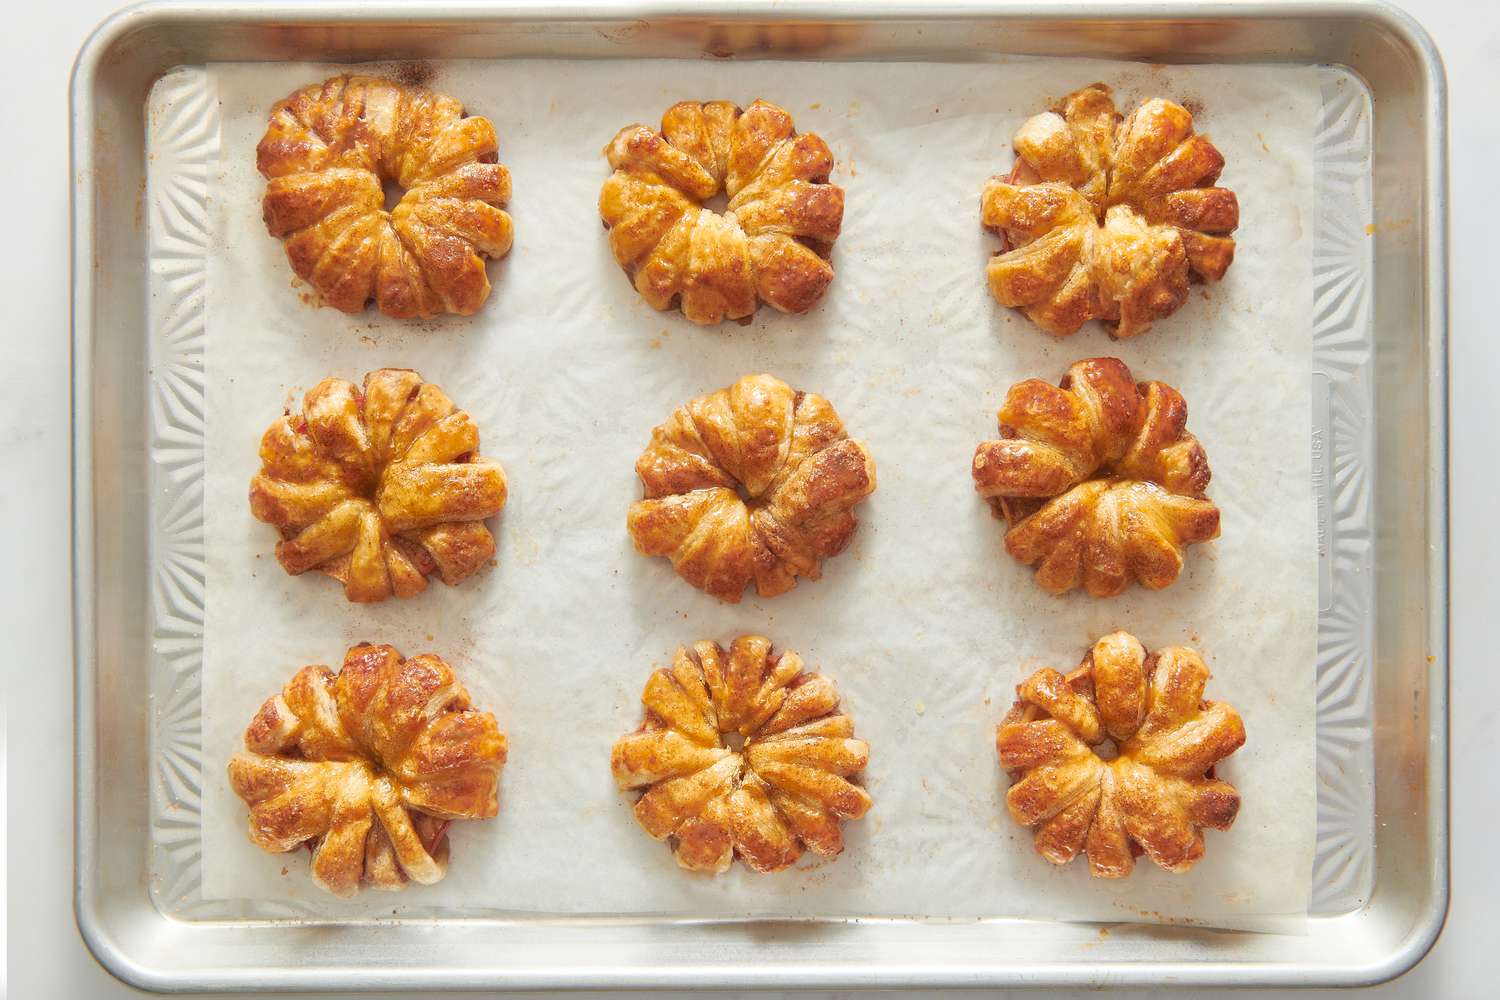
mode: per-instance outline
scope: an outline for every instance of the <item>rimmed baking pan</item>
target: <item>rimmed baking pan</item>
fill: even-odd
[[[1348,985],[1390,978],[1416,963],[1438,934],[1447,905],[1446,277],[1444,84],[1439,60],[1424,32],[1395,9],[1373,4],[857,4],[788,2],[769,5],[441,4],[139,5],[102,24],[81,51],[73,82],[75,638],[77,681],[77,916],[85,940],[107,968],[130,983],[157,990],[421,988],[980,986],[1147,984]],[[1319,254],[1311,450],[1319,512],[1319,848],[1306,933],[1274,934],[1145,925],[1026,920],[721,923],[641,918],[497,919],[433,916],[341,924],[310,920],[294,909],[229,909],[193,903],[197,791],[195,653],[202,643],[201,427],[201,292],[190,264],[195,232],[158,216],[148,198],[155,142],[150,95],[207,62],[528,57],[975,61],[999,54],[1202,63],[1289,63],[1330,68],[1350,96],[1326,104],[1328,146],[1355,152],[1323,172],[1324,227],[1349,245]],[[190,160],[193,135],[171,137]]]

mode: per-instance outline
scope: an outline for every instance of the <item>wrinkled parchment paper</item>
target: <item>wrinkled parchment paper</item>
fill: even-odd
[[[479,316],[414,324],[314,307],[261,222],[254,150],[274,100],[341,67],[225,64],[213,68],[223,117],[208,295],[203,895],[302,901],[328,917],[412,912],[647,913],[703,918],[896,916],[1198,921],[1239,928],[1306,911],[1315,828],[1314,748],[1315,561],[1309,449],[1312,143],[1319,98],[1314,70],[1269,66],[1160,68],[1092,61],[1018,60],[979,65],[528,61],[434,64],[432,84],[494,120],[514,183],[515,251],[489,269],[495,292]],[[223,770],[254,710],[304,663],[338,664],[347,645],[365,639],[445,655],[512,740],[497,821],[454,824],[450,875],[440,885],[337,902],[309,882],[304,851],[274,857],[252,846]],[[1066,92],[1098,79],[1115,86],[1123,109],[1157,94],[1187,103],[1228,160],[1222,182],[1238,191],[1243,213],[1234,268],[1145,337],[1114,344],[1097,324],[1058,342],[988,297],[983,263],[998,246],[977,224],[982,182],[1009,167],[1015,126]],[[610,743],[639,722],[641,685],[680,643],[761,631],[835,678],[870,752],[871,815],[846,827],[846,853],[775,876],[688,874],[639,829],[608,771]],[[1020,678],[1043,664],[1069,670],[1098,635],[1123,626],[1149,645],[1192,644],[1215,671],[1208,695],[1239,707],[1249,743],[1220,770],[1244,796],[1233,831],[1208,833],[1207,858],[1186,876],[1165,875],[1143,860],[1125,882],[1090,880],[1081,861],[1058,870],[1042,860],[1006,814],[992,736]],[[416,367],[477,417],[486,452],[505,463],[513,494],[498,523],[498,565],[455,589],[436,582],[419,598],[358,607],[323,576],[287,577],[273,559],[274,531],[252,519],[245,499],[261,433],[287,402],[330,373],[356,380],[380,366]],[[848,203],[831,292],[809,316],[785,317],[763,308],[750,325],[703,329],[643,305],[611,258],[594,206],[608,169],[599,151],[617,130],[686,98],[778,101],[831,144]],[[1109,600],[1047,596],[1001,548],[1003,528],[973,491],[968,465],[1009,384],[1029,376],[1057,379],[1073,359],[1106,353],[1182,390],[1215,474],[1210,494],[1223,510],[1223,539],[1191,549],[1177,585]],[[685,400],[758,370],[827,396],[878,462],[879,483],[851,549],[826,564],[825,578],[775,599],[724,606],[680,582],[667,561],[633,553],[624,514],[639,492],[632,466],[654,426]]]

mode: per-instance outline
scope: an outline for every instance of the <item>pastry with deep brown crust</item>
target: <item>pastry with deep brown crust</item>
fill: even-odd
[[[398,318],[429,317],[442,313],[473,314],[491,292],[485,260],[504,258],[513,243],[512,221],[503,208],[511,194],[510,174],[497,160],[498,140],[487,118],[466,115],[463,105],[452,97],[385,79],[345,75],[303,88],[273,106],[267,131],[257,149],[257,166],[267,180],[262,216],[271,235],[283,240],[292,269],[330,305],[345,312],[360,312],[372,298],[383,313]],[[384,185],[402,188],[400,202],[386,211]]]
[[[1232,785],[1215,777],[1215,766],[1245,743],[1243,722],[1232,706],[1202,699],[1210,672],[1194,650],[1173,646],[1150,654],[1134,636],[1122,631],[1100,638],[1076,669],[1066,676],[1050,668],[1040,669],[1017,687],[1018,699],[997,729],[996,744],[1001,766],[1014,781],[1006,795],[1007,808],[1017,824],[1034,828],[1034,848],[1050,862],[1061,865],[1085,850],[1091,875],[1113,879],[1129,875],[1140,852],[1167,871],[1184,872],[1204,856],[1203,827],[1227,831],[1237,815],[1241,799]],[[1112,742],[1118,753],[1111,759],[1100,756],[1099,749]]]
[[[1219,509],[1204,496],[1211,474],[1202,445],[1186,430],[1187,405],[1175,388],[1157,381],[1136,383],[1129,369],[1116,358],[1093,358],[1073,364],[1058,387],[1036,378],[1012,385],[999,412],[1000,439],[983,442],[977,448],[971,469],[977,490],[1006,522],[1005,548],[1017,560],[1036,567],[1037,583],[1055,595],[1082,586],[1095,597],[1116,596],[1136,581],[1151,589],[1165,588],[1179,577],[1185,546],[1219,537]]]
[[[771,375],[744,376],[732,386],[692,400],[652,431],[651,441],[635,465],[645,497],[631,506],[626,524],[639,553],[669,558],[683,580],[723,601],[736,604],[752,581],[761,597],[775,596],[795,587],[798,576],[818,580],[822,561],[844,550],[858,525],[851,509],[876,489],[876,467],[864,444],[849,438],[831,404],[819,395],[797,391]]]
[[[624,127],[604,150],[613,172],[600,193],[599,207],[614,256],[643,298],[656,310],[678,307],[691,322],[710,326],[728,318],[747,322],[762,301],[785,313],[805,313],[819,301],[834,275],[829,258],[843,219],[844,190],[828,182],[835,161],[826,143],[816,134],[796,132],[789,112],[759,99],[744,111],[730,102],[681,102],[666,111],[659,132],[640,124]],[[721,192],[729,198],[723,215],[705,208],[702,203]]]
[[[633,808],[638,822],[655,839],[672,841],[675,858],[684,869],[724,872],[736,856],[756,872],[775,872],[793,865],[805,849],[830,858],[843,850],[842,820],[862,818],[871,806],[869,793],[853,780],[868,762],[868,744],[853,737],[854,721],[840,712],[835,682],[818,673],[806,673],[796,652],[774,652],[767,638],[750,635],[735,638],[728,651],[708,640],[678,649],[671,667],[655,670],[642,693],[646,716],[639,729],[614,743],[610,766],[620,790],[644,790]]]
[[[1145,102],[1121,123],[1110,87],[1095,84],[1067,96],[1056,109],[1028,119],[1014,135],[1017,163],[1008,177],[990,179],[981,198],[981,223],[1004,238],[1005,248],[988,262],[988,281],[993,295],[1002,305],[1021,309],[1041,328],[1057,336],[1068,336],[1092,318],[1105,321],[1114,337],[1134,337],[1177,310],[1186,299],[1190,281],[1219,281],[1233,260],[1239,209],[1234,192],[1214,185],[1225,163],[1222,155],[1207,138],[1194,132],[1192,113],[1160,97]]]
[[[467,692],[444,659],[429,653],[405,659],[391,646],[362,644],[350,648],[337,675],[322,665],[305,666],[257,712],[245,733],[245,748],[227,767],[233,790],[250,808],[249,837],[268,852],[286,852],[305,844],[312,851],[311,874],[317,885],[338,896],[352,896],[363,885],[385,890],[402,890],[409,880],[431,885],[445,877],[448,858],[447,826],[454,820],[494,818],[498,810],[497,780],[507,754],[507,742],[492,714],[474,709]]]
[[[301,414],[285,413],[267,429],[260,446],[261,469],[250,485],[250,505],[253,516],[278,528],[277,560],[290,575],[316,570],[341,581],[350,602],[379,602],[393,595],[406,598],[426,589],[428,575],[436,571],[449,586],[463,581],[491,559],[496,543],[484,520],[497,515],[507,500],[507,481],[499,462],[479,455],[479,430],[468,413],[457,408],[441,389],[410,370],[384,369],[367,374],[362,388],[340,378],[327,378],[307,392]]]

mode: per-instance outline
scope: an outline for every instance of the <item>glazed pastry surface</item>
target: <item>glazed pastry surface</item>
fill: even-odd
[[[612,773],[620,790],[641,790],[633,811],[642,828],[655,839],[669,841],[680,867],[716,873],[726,871],[736,857],[756,872],[777,872],[795,863],[805,849],[830,858],[843,850],[842,820],[862,818],[871,806],[870,796],[856,780],[870,758],[868,744],[854,737],[854,720],[841,712],[835,683],[820,673],[807,673],[797,653],[773,651],[767,638],[747,634],[734,640],[728,650],[706,640],[678,649],[671,666],[654,671],[641,694],[646,716],[639,730],[616,741],[611,756]]]
[[[626,523],[638,553],[669,558],[683,580],[725,602],[737,603],[752,582],[761,597],[775,596],[794,588],[798,577],[820,579],[822,561],[844,550],[858,526],[852,509],[876,488],[875,464],[864,444],[849,438],[835,410],[823,396],[794,390],[780,379],[764,374],[743,377],[727,388],[691,400],[653,430],[650,442],[635,465],[645,497],[631,506]]]
[[[1009,176],[990,179],[981,196],[981,224],[1004,238],[1004,248],[986,265],[989,286],[998,303],[1022,310],[1037,326],[1057,336],[1070,335],[1091,319],[1103,320],[1119,339],[1139,335],[1183,305],[1191,282],[1221,280],[1233,260],[1240,209],[1234,192],[1215,185],[1225,158],[1207,138],[1195,132],[1191,112],[1161,97],[1145,102],[1122,121],[1108,86],[1095,84],[1067,96],[1057,109],[1029,118],[1014,135],[1017,162]]]
[[[1228,830],[1237,815],[1241,798],[1232,785],[1214,776],[1215,766],[1245,743],[1245,727],[1231,706],[1202,698],[1210,672],[1194,650],[1173,646],[1149,654],[1135,637],[1121,630],[1097,641],[1077,669],[1066,675],[1048,667],[1037,671],[1017,687],[1018,699],[997,730],[996,746],[1000,764],[1013,780],[1005,799],[1014,822],[1034,829],[1034,849],[1053,864],[1065,864],[1083,851],[1092,876],[1117,879],[1130,874],[1139,853],[1167,871],[1186,872],[1205,855],[1203,828]],[[1099,754],[1106,742],[1118,752],[1110,759]]]
[[[227,766],[232,787],[250,809],[249,837],[268,852],[287,852],[305,844],[312,852],[310,872],[317,885],[337,896],[352,896],[363,886],[385,890],[402,890],[410,880],[429,885],[445,877],[449,852],[446,830],[451,821],[494,817],[498,811],[498,776],[507,756],[507,741],[490,712],[479,712],[445,660],[430,653],[406,659],[389,645],[360,644],[349,649],[338,674],[318,665],[304,667],[258,711],[245,732],[245,748]]]
[[[385,79],[344,75],[301,89],[273,106],[267,130],[257,149],[257,167],[268,182],[261,209],[269,233],[282,241],[294,272],[317,292],[323,302],[345,312],[361,312],[372,299],[381,312],[396,318],[429,317],[443,313],[474,314],[491,293],[485,261],[506,257],[513,243],[513,223],[504,209],[512,191],[509,171],[497,162],[498,138],[488,118],[466,115],[463,105],[452,97]],[[387,183],[401,188],[401,198],[388,212],[385,207]]]
[[[613,172],[600,193],[599,207],[613,254],[643,299],[657,310],[677,308],[693,323],[712,326],[726,319],[747,321],[762,302],[784,313],[804,313],[818,303],[834,276],[829,258],[843,221],[844,191],[828,181],[835,162],[827,145],[817,134],[795,132],[792,116],[782,108],[759,99],[744,111],[730,102],[681,102],[664,113],[659,132],[638,124],[623,128],[604,150]],[[721,193],[728,199],[723,213],[704,208],[704,202]]]
[[[261,469],[251,481],[249,497],[252,514],[280,531],[275,557],[290,575],[319,571],[341,582],[349,601],[366,603],[421,593],[434,571],[449,586],[462,582],[491,560],[496,542],[484,520],[499,514],[508,496],[507,480],[499,462],[479,455],[479,430],[467,411],[459,410],[440,388],[410,370],[383,369],[367,374],[361,387],[339,378],[327,378],[306,393],[301,413],[285,413],[267,429],[260,446]]]
[[[1036,567],[1036,582],[1055,595],[1081,587],[1095,597],[1117,596],[1136,581],[1153,590],[1171,585],[1181,572],[1185,547],[1219,537],[1219,509],[1204,496],[1212,474],[1202,445],[1187,429],[1187,405],[1175,388],[1157,381],[1137,383],[1128,367],[1116,358],[1092,358],[1072,364],[1058,387],[1037,378],[1012,385],[998,414],[1000,437],[977,446],[971,469],[977,491],[1006,522],[1005,548],[1015,559]]]

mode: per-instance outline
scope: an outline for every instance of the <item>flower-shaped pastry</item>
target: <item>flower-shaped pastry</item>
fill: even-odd
[[[478,456],[479,432],[467,411],[458,410],[441,389],[409,370],[383,369],[367,374],[362,389],[337,377],[325,379],[306,393],[302,414],[284,414],[267,429],[260,446],[261,470],[250,483],[250,504],[253,516],[278,528],[283,540],[276,547],[277,559],[290,575],[316,569],[342,582],[350,602],[379,602],[392,595],[407,597],[426,589],[426,576],[436,570],[445,583],[455,585],[483,566],[495,552],[495,540],[483,520],[499,513],[507,498],[507,480],[498,462]]]
[[[505,257],[513,242],[512,220],[503,209],[512,192],[509,171],[497,162],[497,136],[488,118],[466,116],[463,105],[451,97],[384,79],[343,75],[301,89],[272,107],[268,129],[257,149],[257,167],[268,181],[262,207],[268,232],[283,241],[292,269],[330,305],[345,312],[360,312],[372,298],[383,313],[399,318],[476,313],[490,292],[485,260]],[[399,201],[387,212],[384,188],[388,183],[403,190]]]
[[[971,467],[977,491],[1007,523],[1006,550],[1023,563],[1037,566],[1036,579],[1043,588],[1057,595],[1082,585],[1093,597],[1115,596],[1137,580],[1152,590],[1170,585],[1180,574],[1185,546],[1219,537],[1219,509],[1203,496],[1211,477],[1206,455],[1196,438],[1186,431],[1187,405],[1177,390],[1161,382],[1136,383],[1124,363],[1111,357],[1075,362],[1058,387],[1036,378],[1012,385],[999,412],[1000,438],[979,444]]]
[[[1203,827],[1227,831],[1237,815],[1241,799],[1233,786],[1214,777],[1214,766],[1246,742],[1240,716],[1227,704],[1202,700],[1209,671],[1195,651],[1175,646],[1148,655],[1136,637],[1122,631],[1100,638],[1076,670],[1066,676],[1050,668],[1040,669],[1017,687],[1019,698],[997,729],[996,744],[1001,767],[1014,779],[1005,799],[1011,816],[1020,825],[1034,828],[1034,847],[1051,863],[1064,865],[1084,849],[1092,876],[1115,878],[1129,875],[1139,852],[1166,870],[1182,873],[1204,856]],[[1111,742],[1118,753],[1111,759],[1098,752]]]
[[[497,785],[508,742],[490,713],[478,711],[446,662],[432,653],[405,659],[389,645],[360,644],[349,649],[338,675],[323,666],[305,666],[257,712],[245,733],[245,748],[227,766],[233,790],[250,807],[249,838],[267,852],[287,852],[305,843],[312,850],[311,873],[315,883],[337,896],[351,896],[365,883],[376,889],[399,890],[410,880],[429,885],[444,878],[448,858],[447,827],[452,820],[492,818],[498,811]]]
[[[678,307],[691,322],[711,326],[726,318],[747,321],[762,301],[785,313],[804,313],[817,303],[834,276],[829,258],[842,224],[844,190],[827,182],[835,161],[826,143],[814,133],[797,134],[789,112],[758,99],[746,111],[729,102],[682,102],[667,109],[658,132],[639,124],[624,127],[604,150],[613,173],[600,192],[599,207],[614,255],[642,297],[658,311]],[[703,203],[721,192],[729,198],[723,215],[705,208]]]
[[[638,822],[655,840],[672,840],[677,863],[686,869],[723,872],[736,856],[756,872],[773,872],[792,866],[805,848],[829,858],[843,850],[842,820],[861,818],[871,806],[870,795],[851,779],[868,764],[868,744],[853,737],[853,720],[840,712],[836,685],[823,675],[803,673],[803,661],[795,652],[773,652],[769,639],[748,635],[734,639],[728,651],[707,640],[677,651],[671,668],[654,671],[643,690],[645,718],[639,730],[616,741],[611,754],[612,773],[621,790],[645,789],[633,808]]]
[[[1194,132],[1192,115],[1182,106],[1159,98],[1146,101],[1121,123],[1109,87],[1098,83],[1067,96],[1057,110],[1031,117],[1014,135],[1017,162],[1010,176],[989,180],[981,198],[981,224],[1004,237],[1005,248],[988,263],[989,287],[1001,305],[1022,309],[1031,320],[1053,335],[1068,336],[1092,318],[1111,324],[1113,337],[1134,337],[1177,310],[1187,298],[1189,281],[1218,281],[1232,263],[1239,208],[1233,191],[1214,186],[1225,161],[1209,139]]]
[[[743,376],[731,387],[691,400],[653,430],[651,441],[635,465],[646,497],[631,506],[626,524],[639,553],[668,557],[684,580],[723,601],[736,604],[752,581],[761,597],[775,596],[795,587],[798,575],[815,580],[821,576],[821,561],[844,550],[858,525],[851,508],[876,489],[876,468],[864,444],[848,438],[836,412],[823,396],[797,391],[770,375]]]

